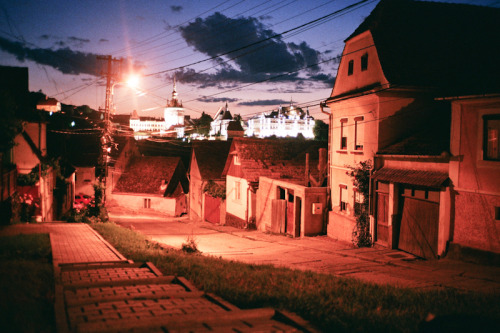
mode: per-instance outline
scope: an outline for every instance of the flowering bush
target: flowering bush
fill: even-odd
[[[13,203],[12,212],[13,210],[14,220],[17,220],[21,222],[35,222],[35,216],[39,211],[40,205],[39,198],[34,198],[32,194],[26,193],[22,194],[18,193],[15,193]]]

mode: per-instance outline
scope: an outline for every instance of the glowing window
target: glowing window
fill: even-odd
[[[485,160],[500,161],[500,155],[498,141],[499,141],[500,123],[500,113],[495,115],[489,115],[483,117],[484,125],[483,138],[483,157]]]

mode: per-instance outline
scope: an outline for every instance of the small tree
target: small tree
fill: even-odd
[[[204,136],[208,136],[210,131],[210,125],[213,120],[209,115],[203,112],[200,118],[195,120],[195,132],[199,134]]]
[[[372,165],[370,160],[360,162],[357,166],[348,166],[351,171],[347,173],[353,178],[353,186],[357,189],[357,193],[360,197],[360,202],[355,203],[354,211],[356,218],[356,225],[352,235],[352,240],[355,245],[359,247],[367,247],[372,245],[372,239],[369,228],[369,194],[370,172]]]
[[[315,138],[315,140],[322,141],[327,141],[328,137],[329,125],[327,124],[321,120],[315,120],[315,124],[313,129],[313,133]]]

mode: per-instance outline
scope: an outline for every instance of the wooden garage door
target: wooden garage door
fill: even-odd
[[[222,199],[220,198],[215,198],[207,194],[205,194],[205,206],[204,217],[206,221],[216,224],[220,223],[220,207]]]
[[[400,249],[424,258],[437,258],[438,231],[439,213],[439,203],[408,197],[402,197],[403,203],[402,216],[400,229],[399,248]]]

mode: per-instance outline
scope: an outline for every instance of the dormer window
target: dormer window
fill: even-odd
[[[348,64],[348,76],[349,76],[353,75],[354,67],[354,60],[350,60]]]
[[[241,165],[240,160],[238,155],[234,155],[234,164],[237,165]]]
[[[366,71],[368,67],[368,55],[366,52],[365,54],[361,56],[361,71]]]

